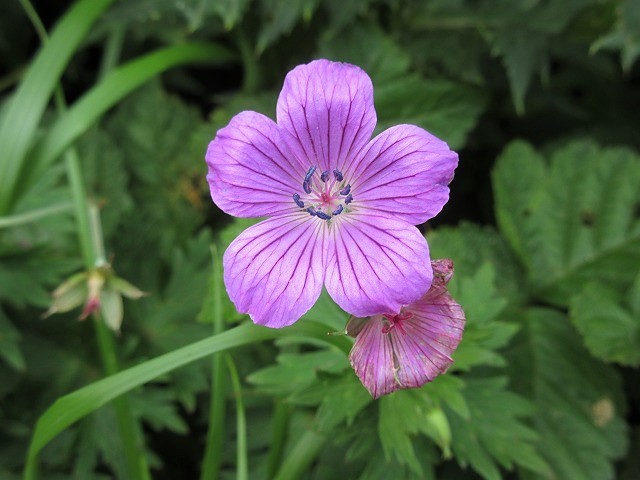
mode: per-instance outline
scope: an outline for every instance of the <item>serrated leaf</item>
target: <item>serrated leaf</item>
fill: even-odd
[[[418,75],[409,72],[410,62],[408,55],[381,30],[373,27],[355,26],[323,44],[321,48],[322,53],[330,58],[349,62],[361,66],[372,78],[374,83],[375,103],[378,119],[378,132],[393,125],[409,123],[419,125],[445,141],[454,149],[464,145],[468,132],[475,126],[478,117],[484,108],[485,101],[483,92],[476,88],[442,79],[425,79]]]
[[[575,141],[554,152],[548,165],[531,147],[521,142],[511,143],[499,158],[493,174],[493,179],[498,223],[526,267],[535,294],[548,301],[561,305],[568,305],[569,298],[594,278],[616,287],[623,288],[631,283],[640,269],[640,219],[636,213],[640,200],[640,159],[631,150],[620,148],[601,149],[593,143],[585,141]],[[527,175],[534,172],[533,181],[520,189],[513,186],[526,184]]]
[[[260,5],[262,16],[261,28],[258,36],[256,48],[257,53],[262,53],[270,45],[283,35],[290,32],[301,17],[303,17],[308,20],[316,6],[316,0],[262,0]]]
[[[334,37],[324,39],[319,46],[319,52],[324,57],[343,61],[355,64],[362,68],[371,78],[374,85],[383,84],[403,76],[408,72],[411,62],[409,55],[380,28],[370,23],[358,22]],[[370,48],[373,44],[377,48]]]
[[[537,433],[524,423],[523,419],[531,415],[534,411],[533,405],[522,397],[506,389],[506,380],[502,378],[490,378],[488,379],[465,379],[466,387],[462,391],[470,412],[469,419],[464,419],[452,411],[448,416],[452,430],[453,442],[452,447],[457,461],[463,467],[469,464],[483,477],[490,480],[502,478],[496,463],[509,470],[513,469],[516,465],[538,473],[549,473],[548,467],[536,450],[538,438]]]
[[[640,4],[635,0],[623,0],[616,10],[617,20],[612,31],[601,37],[592,44],[591,50],[595,52],[601,50],[620,50],[621,56],[621,62],[625,71],[630,71],[638,57],[640,57]]]
[[[507,300],[496,294],[494,285],[495,271],[490,263],[486,263],[477,270],[473,276],[464,276],[464,272],[456,271],[449,285],[449,290],[454,299],[460,304],[465,312],[466,320],[465,330],[461,343],[453,355],[454,363],[452,369],[468,370],[473,366],[481,365],[504,366],[504,359],[495,350],[505,345],[517,330],[518,326],[497,320],[497,316],[501,313],[508,304]]]
[[[274,395],[287,395],[307,388],[317,380],[317,373],[321,371],[333,373],[340,373],[348,367],[347,357],[343,352],[332,350],[319,351],[301,354],[282,354],[277,357],[278,364],[261,369],[249,375],[247,380],[267,392]]]
[[[636,366],[640,365],[640,311],[635,311],[624,305],[620,294],[606,285],[598,283],[593,283],[588,285],[577,295],[571,301],[571,319],[576,327],[584,337],[585,345],[593,355],[606,361],[615,362],[625,365]]]
[[[486,263],[490,263],[495,271],[495,291],[502,297],[508,299],[510,303],[522,303],[526,298],[524,275],[522,270],[505,240],[491,227],[484,227],[464,222],[456,227],[441,227],[429,233],[428,240],[432,258],[451,258],[454,262],[454,283],[461,277],[468,277],[475,273]]]
[[[547,309],[532,309],[523,313],[522,320],[523,328],[514,341],[508,355],[511,378],[515,388],[535,402],[537,409],[533,418],[535,429],[542,438],[538,445],[538,450],[549,464],[554,478],[578,478],[586,480],[604,480],[614,478],[613,462],[623,456],[627,446],[627,428],[624,421],[624,404],[620,378],[615,370],[591,357],[582,345],[578,335],[561,313]]]

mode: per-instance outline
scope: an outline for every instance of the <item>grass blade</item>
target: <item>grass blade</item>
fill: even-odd
[[[25,477],[29,479],[34,478],[37,456],[41,449],[60,433],[75,422],[121,395],[156,378],[194,361],[231,348],[276,338],[280,336],[293,336],[310,337],[337,346],[347,352],[351,345],[350,341],[343,337],[327,336],[327,326],[311,321],[304,321],[285,329],[271,329],[247,323],[219,334],[181,348],[96,382],[58,399],[38,420],[28,453]]]
[[[160,73],[178,65],[198,63],[223,63],[231,60],[235,57],[230,51],[216,44],[204,43],[189,43],[163,48],[132,61],[114,70],[73,105],[65,114],[61,116],[34,149],[30,166],[24,169],[18,191],[26,191],[67,148],[83,133],[88,129],[107,111],[133,91]]]
[[[0,215],[5,214],[10,210],[18,178],[28,150],[47,104],[67,64],[93,23],[114,0],[80,0],[66,13],[54,30],[47,45],[43,46],[33,61],[0,120],[0,185]]]

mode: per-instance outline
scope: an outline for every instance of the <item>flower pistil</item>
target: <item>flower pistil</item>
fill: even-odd
[[[350,204],[353,200],[353,195],[351,192],[351,185],[344,182],[344,174],[338,169],[333,170],[333,179],[330,179],[332,173],[327,170],[320,174],[320,182],[314,182],[314,175],[317,169],[317,166],[311,166],[305,175],[302,184],[303,189],[306,194],[304,198],[298,193],[294,193],[292,197],[296,205],[310,214],[322,220],[328,221],[347,210],[346,206]]]

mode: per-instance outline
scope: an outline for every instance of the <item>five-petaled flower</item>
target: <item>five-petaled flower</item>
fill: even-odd
[[[249,314],[255,323],[275,327],[290,325],[311,308],[321,293],[323,283],[333,300],[348,313],[361,317],[382,313],[398,313],[402,306],[421,298],[431,286],[432,273],[427,242],[415,226],[435,216],[448,200],[448,186],[459,158],[445,143],[418,126],[401,125],[390,128],[371,139],[376,123],[371,80],[362,69],[348,64],[319,60],[295,68],[287,75],[277,103],[277,123],[257,112],[245,111],[233,117],[228,126],[219,130],[207,149],[208,180],[214,202],[226,213],[240,217],[271,217],[244,231],[228,248],[223,258],[225,283],[230,297],[240,312]]]
[[[447,289],[447,285],[453,273],[453,263],[447,259],[432,261],[434,277],[431,287],[427,293],[417,301],[402,308],[398,314],[390,315],[377,315],[367,319],[351,317],[347,325],[347,334],[357,337],[350,355],[350,361],[357,375],[374,399],[399,389],[417,388],[432,380],[438,375],[445,372],[452,362],[451,355],[457,347],[461,339],[465,322],[465,316],[461,307],[452,298]]]

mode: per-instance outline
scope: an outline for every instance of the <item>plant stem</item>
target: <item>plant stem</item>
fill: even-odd
[[[247,438],[246,429],[246,419],[241,387],[240,380],[234,363],[230,355],[225,355],[231,379],[234,395],[236,401],[237,433],[236,464],[236,480],[249,480],[248,469]]]
[[[209,417],[209,423],[205,451],[201,471],[201,480],[218,478],[222,457],[222,450],[224,438],[224,428],[226,408],[225,395],[225,373],[222,353],[217,353],[212,356],[212,369]],[[222,275],[221,264],[216,248],[214,244],[211,249],[212,259],[212,292],[213,302],[212,309],[213,331],[214,335],[221,333],[225,329],[222,314],[222,290],[221,279]]]
[[[260,74],[259,67],[254,50],[250,44],[245,31],[238,27],[235,36],[238,48],[239,49],[243,66],[243,73],[242,92],[246,94],[254,94],[260,89]]]
[[[291,409],[291,406],[278,399],[274,403],[274,411],[272,417],[272,430],[267,470],[267,479],[273,479],[281,464],[288,428]]]
[[[293,480],[299,478],[320,453],[328,438],[312,430],[306,430],[292,450],[287,456],[285,461],[274,480]]]
[[[115,411],[123,449],[126,460],[128,472],[128,478],[137,479],[151,479],[138,425],[131,412],[127,396],[123,395],[113,400],[113,404]],[[108,376],[118,373],[119,367],[113,335],[99,315],[95,315],[93,323],[95,328],[97,341],[104,370]]]
[[[87,196],[79,156],[74,148],[70,148],[65,153],[64,157],[74,205],[80,246],[86,269],[90,270],[105,263],[104,244],[98,210],[96,206],[90,206]],[[138,430],[137,423],[130,410],[126,395],[113,400],[130,479],[151,479],[142,441]],[[97,341],[104,370],[107,376],[115,374],[119,371],[115,344],[112,335],[98,314],[94,314],[94,323]],[[32,22],[44,45],[48,40],[47,33],[29,0],[21,0],[22,5]],[[66,111],[66,103],[61,85],[57,85],[54,96],[57,109],[60,114]]]

